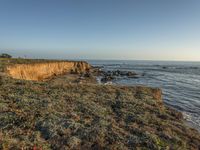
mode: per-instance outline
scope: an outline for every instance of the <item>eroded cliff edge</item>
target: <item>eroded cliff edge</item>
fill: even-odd
[[[69,73],[83,73],[88,72],[91,66],[86,62],[80,61],[60,61],[56,62],[52,61],[53,62],[45,62],[26,64],[16,64],[9,66],[6,67],[6,71],[8,75],[12,77],[17,79],[32,80],[39,81],[51,78],[53,76],[61,75]]]
[[[43,82],[39,81],[16,80],[6,76],[1,76],[0,83],[0,149],[19,149],[26,148],[33,149],[33,147],[45,149],[122,149],[120,150],[132,149],[199,149],[200,145],[200,135],[197,131],[186,126],[183,119],[182,114],[164,105],[162,99],[162,90],[155,88],[136,86],[132,87],[108,85],[100,85],[89,82],[90,77],[86,76],[86,82],[81,84],[74,82],[70,83],[65,79],[71,74],[66,74],[66,78],[62,76],[58,76],[54,79]],[[84,78],[79,74],[73,74],[73,78]]]

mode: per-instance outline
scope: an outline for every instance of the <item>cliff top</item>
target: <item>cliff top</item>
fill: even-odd
[[[86,82],[75,82],[82,75],[76,74],[59,76],[45,82],[31,81],[13,79],[7,76],[0,76],[0,149],[24,149],[29,148],[33,149],[33,147],[45,149],[135,149],[199,149],[200,135],[197,131],[186,126],[183,119],[182,114],[164,105],[163,106],[161,89],[137,86],[132,87],[108,85],[99,85],[92,81],[91,77],[80,78]]]

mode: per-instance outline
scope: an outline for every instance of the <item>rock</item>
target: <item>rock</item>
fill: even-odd
[[[126,73],[126,76],[129,77],[135,77],[137,74],[134,72],[130,72],[130,71]]]
[[[102,68],[98,68],[94,67],[89,71],[95,76],[101,76],[105,74],[105,72],[100,69]]]
[[[115,77],[109,75],[104,77],[101,79],[101,82],[105,82],[103,83],[111,81],[115,79]]]
[[[113,71],[113,75],[118,76],[122,73],[118,70],[117,71]]]
[[[123,76],[132,77],[138,74],[134,73],[136,72],[126,71],[122,71],[116,70],[118,71],[113,71],[110,73],[109,71],[109,75],[110,74],[114,76]]]
[[[92,77],[92,74],[90,72],[86,72],[83,76],[88,78]]]
[[[165,69],[169,68],[166,66],[161,67],[164,69]]]
[[[101,82],[105,83],[113,80],[117,78],[115,77],[122,77],[135,78],[139,78],[139,77],[135,72],[127,71],[113,70],[115,71],[103,71],[101,72],[101,76],[103,76],[101,80]]]

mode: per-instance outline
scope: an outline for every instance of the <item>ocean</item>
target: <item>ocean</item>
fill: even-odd
[[[200,62],[179,62],[157,61],[103,61],[91,60],[87,61],[94,66],[100,66],[104,70],[114,70],[129,71],[133,71],[139,74],[139,78],[130,78],[124,77],[118,78],[113,81],[112,80],[113,84],[128,85],[142,85],[161,88],[163,92],[163,99],[165,104],[177,110],[182,112],[184,117],[190,125],[200,131]]]

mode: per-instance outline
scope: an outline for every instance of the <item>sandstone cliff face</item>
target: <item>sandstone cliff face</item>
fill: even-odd
[[[51,78],[52,76],[65,74],[68,73],[82,73],[87,72],[90,68],[91,66],[86,62],[70,62],[65,61],[61,62],[50,62],[42,63],[24,64],[18,64],[10,66],[7,67],[7,74],[12,77],[16,79],[32,80],[39,81]]]

